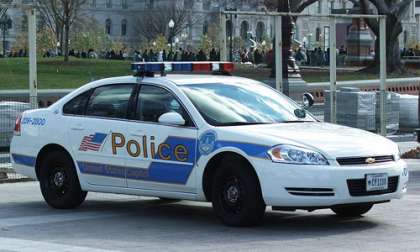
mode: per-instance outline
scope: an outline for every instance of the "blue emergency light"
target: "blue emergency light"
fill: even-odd
[[[230,75],[234,68],[234,64],[230,62],[138,62],[131,65],[132,70],[135,76],[139,76],[144,77],[154,76],[155,73],[159,73],[163,76],[170,72],[190,72],[194,73],[205,72],[209,72],[225,74]]]

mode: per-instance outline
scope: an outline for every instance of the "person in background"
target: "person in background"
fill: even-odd
[[[149,61],[148,54],[149,56],[148,51],[146,48],[143,52],[142,57],[144,62],[148,62]]]
[[[163,61],[167,61],[168,59],[167,60],[168,56],[167,58],[167,53],[165,49],[163,49],[162,54],[162,59]]]
[[[200,49],[197,56],[197,60],[200,61],[207,61],[207,57],[203,50],[204,49]]]
[[[167,57],[167,61],[175,61],[174,58],[174,54],[172,50],[171,49]]]
[[[210,61],[217,61],[217,53],[215,48],[212,48],[210,52]]]
[[[159,62],[163,62],[163,51],[159,51],[157,54],[157,61]]]

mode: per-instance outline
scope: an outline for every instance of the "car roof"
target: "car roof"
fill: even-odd
[[[257,82],[250,79],[240,77],[221,75],[214,75],[192,74],[171,74],[165,76],[147,77],[141,78],[143,77],[127,76],[116,77],[108,78],[92,82],[98,84],[103,84],[116,83],[114,84],[123,83],[127,83],[138,82],[139,78],[141,79],[141,82],[148,83],[152,83],[163,84],[168,81],[177,85],[204,84],[230,83],[247,82]]]
[[[221,75],[196,75],[172,74],[174,75],[169,75],[165,77],[160,77],[162,78],[166,78],[171,81],[178,85],[200,84],[210,84],[225,83],[250,82],[256,82],[254,81],[246,78],[233,76]]]

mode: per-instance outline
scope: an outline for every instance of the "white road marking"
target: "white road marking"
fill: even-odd
[[[94,219],[107,218],[126,214],[124,213],[116,213],[90,212],[81,212],[77,213],[73,212],[70,212],[66,214],[40,215],[42,216],[30,216],[24,217],[6,218],[0,219],[0,228],[19,226],[32,225],[46,224],[51,223],[55,223],[71,221],[76,221]]]
[[[92,247],[88,247],[65,245],[55,243],[35,241],[23,239],[8,238],[4,238],[0,237],[0,252],[4,251],[11,252],[9,251],[30,252],[35,252],[40,251],[44,252],[53,251],[59,251],[66,252],[64,251],[81,252],[113,252],[118,250],[108,250],[96,249]]]

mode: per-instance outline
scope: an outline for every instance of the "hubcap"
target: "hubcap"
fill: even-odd
[[[52,193],[55,193],[57,197],[61,197],[66,194],[69,188],[69,182],[70,182],[66,172],[64,168],[60,167],[56,167],[56,168],[51,169],[46,185]]]
[[[231,177],[226,178],[223,184],[223,187],[220,196],[221,203],[224,209],[228,212],[232,214],[237,214],[241,212],[243,203],[244,194],[245,192],[239,178],[235,176],[231,176]]]
[[[60,171],[59,171],[55,173],[53,179],[54,185],[57,187],[62,187],[64,184],[65,179],[65,175]]]
[[[236,185],[232,185],[228,187],[226,193],[226,197],[227,201],[228,201],[233,204],[237,203],[237,202],[239,198],[239,189]]]

